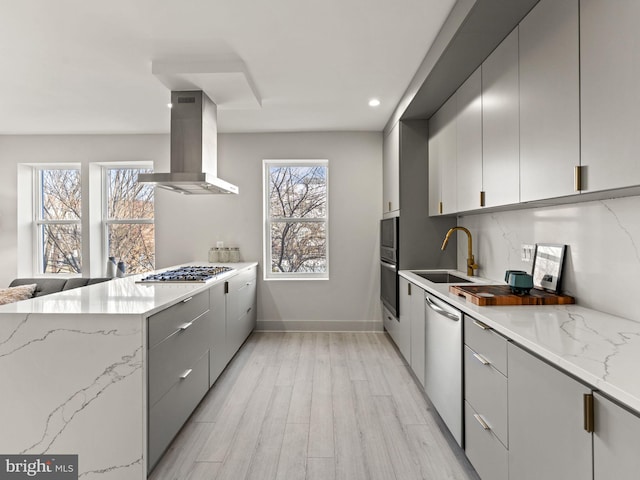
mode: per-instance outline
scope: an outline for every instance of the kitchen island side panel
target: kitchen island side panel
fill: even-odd
[[[0,383],[2,390],[0,397],[0,453],[8,454],[78,454],[79,478],[109,480],[141,480],[146,478],[146,428],[145,409],[146,399],[144,365],[146,328],[143,315],[106,315],[18,313],[0,313]]]

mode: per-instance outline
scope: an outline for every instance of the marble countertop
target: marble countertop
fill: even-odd
[[[225,264],[235,269],[220,275],[205,283],[135,283],[148,274],[133,275],[123,278],[116,278],[110,281],[56,293],[0,306],[0,313],[25,313],[68,314],[72,313],[87,314],[150,315],[216,284],[232,277],[242,270],[258,264],[255,262]],[[187,265],[210,265],[206,262],[192,262]],[[170,270],[180,266],[172,266],[158,271]]]
[[[432,283],[408,270],[401,270],[400,275],[469,315],[483,322],[510,339],[588,384],[640,413],[640,378],[636,372],[640,363],[640,322],[573,305],[525,306],[477,306],[449,292],[449,285]],[[459,271],[447,270],[461,277],[467,277]],[[500,283],[476,278],[481,283]]]

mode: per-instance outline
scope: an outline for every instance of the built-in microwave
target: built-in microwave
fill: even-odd
[[[398,260],[398,226],[399,218],[397,217],[382,219],[380,225],[380,256],[381,260],[389,263],[396,264]]]

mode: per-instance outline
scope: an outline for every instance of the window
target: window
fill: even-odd
[[[328,160],[304,160],[292,161],[264,160],[264,206],[265,224],[264,228],[265,258],[265,279],[328,279]]]
[[[154,269],[155,259],[154,236],[154,190],[153,185],[137,183],[138,173],[148,173],[153,170],[136,168],[118,168],[104,167],[105,189],[104,222],[106,257],[115,257],[117,262],[121,261],[125,263],[127,274],[142,273]]]
[[[53,273],[80,274],[82,269],[81,202],[81,180],[79,168],[55,168],[51,169],[37,168],[35,172],[35,216],[34,220],[36,257],[35,265],[36,273],[41,274]]]

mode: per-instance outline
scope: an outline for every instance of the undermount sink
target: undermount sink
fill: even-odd
[[[447,272],[415,272],[411,272],[430,281],[434,283],[472,283],[472,281],[452,274]]]

